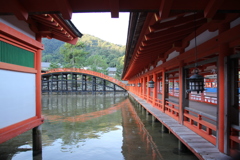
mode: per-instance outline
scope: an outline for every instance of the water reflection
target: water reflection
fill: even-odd
[[[42,155],[35,156],[33,160],[48,160],[57,159],[62,160],[71,159],[76,160],[80,159],[87,160],[96,159],[100,160],[125,159],[129,160],[138,159],[185,159],[183,160],[197,159],[192,155],[177,155],[173,154],[173,149],[177,147],[177,139],[172,135],[159,132],[161,128],[160,123],[152,123],[151,119],[144,112],[140,107],[134,107],[126,96],[120,95],[43,95],[43,115],[45,119],[45,122],[42,126]],[[22,160],[33,159],[32,154],[32,144],[31,131],[29,131],[15,138],[0,145],[0,159],[11,159]]]

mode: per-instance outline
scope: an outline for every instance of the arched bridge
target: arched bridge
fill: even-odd
[[[126,92],[127,89],[128,91],[127,85],[126,85],[118,80],[111,77],[98,72],[83,69],[75,68],[57,68],[59,69],[54,69],[47,71],[48,72],[42,74],[42,92],[45,93],[50,93],[54,92],[58,93],[58,92],[62,93],[77,92],[75,93],[88,92]]]

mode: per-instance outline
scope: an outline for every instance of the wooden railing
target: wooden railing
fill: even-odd
[[[151,103],[153,103],[153,97],[149,96],[148,98],[148,102]]]
[[[231,156],[235,156],[237,154],[237,150],[238,152],[240,148],[240,141],[239,137],[240,131],[240,126],[234,125],[231,126],[230,139],[230,154]]]
[[[216,117],[210,115],[185,106],[184,111],[184,117],[183,124],[187,127],[201,136],[213,144],[216,145],[216,131],[217,133],[216,124]],[[163,110],[163,100],[157,98],[153,99],[150,95],[149,98],[146,94],[142,94],[141,97],[143,99],[150,103],[155,107],[171,117],[178,121],[179,121],[179,107],[178,102],[174,102],[174,101],[169,99],[165,99],[165,105]],[[231,137],[232,143],[233,148],[234,148],[236,144],[240,145],[240,140],[238,140],[238,134],[236,135],[232,135]],[[237,131],[239,134],[240,128],[240,126]],[[235,126],[235,130],[236,132],[236,128]],[[231,129],[234,130],[234,128]]]
[[[143,95],[144,100],[146,100],[147,102],[148,99],[146,94]]]
[[[163,105],[162,107],[163,103],[162,105],[162,100],[157,98],[155,98],[154,105],[154,106],[162,111],[163,111]]]
[[[97,72],[89,70],[82,69],[78,68],[56,68],[58,69],[53,69],[48,71],[45,73],[42,74],[46,74],[58,72],[71,72],[84,73],[86,74],[95,76],[109,81],[116,84],[117,85],[125,89],[126,90],[130,89],[129,88],[127,85],[112,77],[106,75],[102,73]]]
[[[186,126],[204,138],[213,144],[216,145],[216,117],[198,111],[188,107],[185,107],[184,112],[184,125]]]
[[[166,101],[165,104],[165,113],[172,117],[173,118],[178,121],[179,117],[179,110],[178,105],[179,104],[168,101]]]
[[[203,97],[200,95],[198,95],[190,94],[190,100],[201,102],[203,102],[216,105],[217,103],[217,97],[209,96],[204,95]]]

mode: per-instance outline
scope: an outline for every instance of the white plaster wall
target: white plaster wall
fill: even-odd
[[[218,30],[214,31],[216,32],[212,32],[206,31],[196,37],[196,46],[197,46],[213,38],[214,36],[215,38],[218,34]],[[189,51],[191,49],[195,47],[195,38],[191,40],[189,46],[185,48],[185,51]]]
[[[240,18],[237,18],[237,19],[231,22],[230,24],[230,28],[232,28],[240,24]]]
[[[28,25],[25,21],[18,20],[15,16],[11,15],[1,15],[0,18],[0,22],[1,22],[22,33],[34,39],[35,39],[35,33],[31,31]]]
[[[36,115],[36,95],[35,74],[16,72],[14,71],[0,70],[1,79],[0,82],[0,129],[16,123],[27,119],[32,117]]]
[[[168,61],[178,56],[180,53],[176,51],[173,51],[173,52],[169,54],[167,59],[165,60]]]
[[[155,68],[154,67],[154,66],[151,65],[149,71]]]
[[[160,66],[163,62],[161,59],[159,62],[158,60],[157,66]]]

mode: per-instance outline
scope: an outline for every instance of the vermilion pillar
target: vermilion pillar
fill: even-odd
[[[154,86],[153,93],[153,105],[155,105],[155,100],[157,97],[157,87],[158,89],[157,85],[158,87],[157,83],[158,85],[157,79],[157,75],[155,72],[153,75]]]
[[[143,100],[146,93],[146,81],[145,77],[143,77],[143,81],[142,90],[142,92],[143,90],[142,95]]]
[[[36,76],[36,116],[39,118],[41,118],[41,104],[42,106],[41,101],[41,62],[42,56],[41,49],[38,49],[35,56],[36,56],[35,61],[35,67],[37,71]],[[41,35],[36,35],[36,40],[41,43],[42,39]]]
[[[218,145],[219,151],[224,152],[224,130],[225,126],[224,125],[225,118],[224,105],[225,101],[224,92],[225,94],[224,85],[225,84],[224,77],[224,58],[228,55],[230,54],[228,44],[220,44],[219,47],[218,66]],[[230,28],[229,24],[222,24],[219,28],[219,34],[220,34],[226,31]]]
[[[150,93],[150,89],[148,85],[147,86],[147,101],[149,101]],[[147,78],[147,83],[146,81],[147,85],[150,80],[150,75],[148,75]]]
[[[184,90],[185,92],[184,86],[185,88],[184,81],[185,78],[184,73],[183,62],[181,61],[179,68],[179,120],[180,124],[183,124],[183,120],[184,108],[184,102],[183,104],[184,98],[184,93],[185,95]]]
[[[165,69],[163,69],[162,74],[162,104],[163,112],[165,112],[165,106],[166,102],[165,104],[166,90],[166,85],[165,80],[166,78]]]

